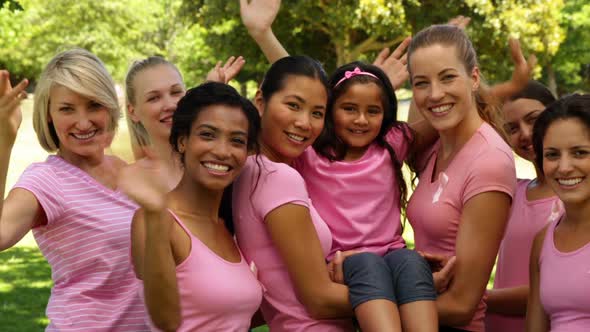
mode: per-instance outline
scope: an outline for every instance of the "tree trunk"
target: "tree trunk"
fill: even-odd
[[[552,67],[551,63],[550,62],[547,66],[548,85],[548,89],[552,92],[554,96],[558,97],[557,90],[557,86],[555,73]]]
[[[240,94],[244,97],[248,98],[247,91],[247,84],[246,82],[242,82],[240,85]]]

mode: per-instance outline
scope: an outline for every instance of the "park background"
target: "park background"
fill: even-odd
[[[371,60],[382,47],[393,47],[406,37],[431,24],[443,23],[458,14],[473,18],[467,29],[479,54],[483,74],[492,83],[508,79],[512,68],[507,43],[509,37],[518,37],[526,54],[535,53],[539,60],[534,75],[557,95],[579,91],[590,91],[590,2],[586,0],[523,0],[519,1],[489,0],[438,1],[402,0],[284,0],[273,29],[291,54],[308,54],[321,60],[329,73],[339,65],[358,59]],[[132,61],[152,55],[162,55],[179,66],[188,87],[199,84],[216,62],[232,55],[243,55],[246,59],[246,66],[232,83],[244,94],[251,97],[268,64],[241,24],[239,18],[239,0],[102,0],[0,0],[0,68],[8,69],[14,82],[26,77],[31,81],[30,92],[34,89],[36,79],[47,62],[57,52],[73,47],[83,47],[98,55],[105,63],[119,87],[123,86],[125,72]],[[50,269],[30,233],[14,247],[0,254],[0,331],[42,331],[48,322],[44,312],[51,286]],[[39,145],[32,127],[32,96],[23,103],[23,122],[14,147],[6,187],[10,189],[29,163],[45,160],[47,154]],[[122,118],[119,129],[110,152],[132,162],[128,131]],[[398,91],[401,120],[407,116],[409,90]],[[534,171],[526,162],[517,159],[518,177],[534,177]],[[413,236],[410,227],[406,227],[405,239],[412,244]]]

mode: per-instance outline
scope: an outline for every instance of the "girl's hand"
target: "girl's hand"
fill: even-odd
[[[381,51],[373,63],[373,64],[381,69],[385,72],[394,88],[395,90],[399,89],[405,82],[409,78],[409,74],[407,70],[407,54],[405,51],[411,41],[411,37],[406,37],[400,44],[391,54],[389,48],[386,48]]]
[[[221,61],[217,62],[216,66],[207,74],[206,80],[209,81],[217,82],[226,84],[234,78],[240,72],[243,67],[245,63],[245,59],[241,56],[237,57],[231,56],[221,68]]]
[[[10,83],[8,71],[0,70],[0,139],[13,143],[16,138],[16,135],[22,121],[22,113],[20,109],[21,101],[27,97],[26,91],[24,91],[29,82],[25,79],[13,88]]]
[[[240,11],[242,22],[250,34],[254,37],[270,30],[273,23],[280,8],[281,0],[240,0]]]
[[[170,190],[165,180],[163,164],[161,160],[156,156],[154,152],[147,148],[144,148],[145,158],[123,168],[119,175],[118,184],[118,188],[128,196],[134,200],[148,212],[160,212],[164,210],[166,206],[166,195]]]

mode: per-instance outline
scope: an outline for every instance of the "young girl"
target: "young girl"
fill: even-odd
[[[173,117],[170,140],[173,150],[180,155],[184,171],[179,184],[170,192],[162,172],[166,171],[161,160],[147,158],[125,169],[119,183],[124,190],[143,207],[135,213],[132,226],[132,255],[136,274],[143,282],[145,300],[153,325],[165,331],[248,331],[252,317],[259,307],[262,296],[260,285],[239,251],[230,233],[218,216],[223,191],[237,176],[245,163],[248,151],[256,151],[260,119],[255,107],[229,86],[221,83],[206,83],[188,91],[180,101]]]
[[[415,104],[422,115],[438,132],[440,137],[429,153],[425,153],[419,175],[419,183],[408,204],[407,215],[414,231],[416,249],[424,252],[456,257],[456,266],[453,280],[446,291],[438,296],[436,302],[442,331],[464,330],[471,331],[485,331],[484,322],[485,305],[482,299],[504,231],[516,182],[514,161],[511,150],[498,133],[500,129],[496,120],[496,110],[489,103],[486,91],[482,86],[475,50],[465,32],[456,27],[448,25],[435,25],[421,31],[412,38],[408,53],[408,65]]]
[[[17,183],[0,205],[0,251],[11,247],[31,229],[40,248],[52,268],[53,286],[46,313],[50,320],[47,331],[147,331],[144,306],[139,296],[138,287],[129,258],[130,245],[129,236],[132,215],[137,206],[117,189],[116,179],[125,163],[116,157],[104,155],[104,149],[110,144],[119,119],[119,107],[113,81],[100,60],[86,50],[74,49],[56,55],[43,71],[36,88],[33,115],[34,127],[41,145],[47,151],[57,153],[49,156],[45,162],[33,164],[26,169]],[[18,107],[26,81],[11,89],[7,71],[0,73],[0,156],[0,190],[3,197],[9,158],[21,117]]]
[[[588,331],[590,327],[590,301],[588,294],[590,283],[588,263],[590,259],[590,185],[588,181],[590,173],[590,95],[575,94],[563,98],[552,104],[540,115],[535,124],[533,134],[533,144],[536,162],[545,178],[564,205],[565,212],[550,220],[550,224],[538,233],[533,242],[530,264],[530,290],[527,311],[527,331]]]
[[[330,230],[316,211],[309,197],[304,180],[291,166],[296,158],[315,141],[323,129],[328,91],[325,73],[316,61],[304,56],[284,57],[273,64],[265,75],[260,88],[255,97],[255,103],[262,116],[261,121],[262,131],[259,137],[261,154],[249,157],[243,172],[234,184],[233,203],[237,241],[246,259],[255,263],[258,269],[259,278],[266,290],[261,307],[262,313],[271,331],[355,331],[351,319],[334,319],[352,316],[347,287],[330,280],[325,260],[333,243]]]
[[[490,332],[519,332],[525,330],[525,318],[527,298],[529,291],[529,277],[528,264],[534,236],[545,226],[549,217],[558,206],[558,199],[538,167],[535,167],[537,177],[532,180],[524,179],[518,180],[510,216],[502,243],[499,252],[494,283],[494,289],[486,291],[487,297],[486,330]],[[536,120],[548,105],[556,100],[546,87],[535,81],[530,81],[524,90],[510,98],[503,106],[505,122],[504,128],[508,136],[509,142],[516,153],[522,158],[534,164],[535,158],[532,139],[533,126]]]

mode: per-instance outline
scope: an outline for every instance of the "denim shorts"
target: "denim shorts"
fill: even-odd
[[[344,280],[349,288],[350,301],[353,308],[367,301],[379,299],[389,300],[399,305],[422,300],[433,301],[437,299],[431,270],[426,260],[413,250],[403,248],[393,250],[382,256],[368,252],[356,254],[346,258],[343,263]]]

